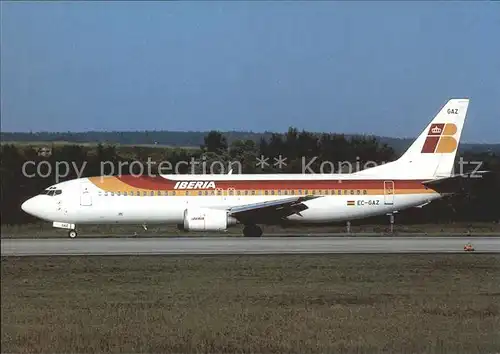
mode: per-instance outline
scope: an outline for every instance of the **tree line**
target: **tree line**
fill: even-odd
[[[198,149],[106,144],[33,144],[3,143],[0,152],[0,166],[1,224],[21,224],[33,222],[34,218],[23,212],[20,207],[23,201],[35,195],[52,184],[79,177],[97,176],[101,174],[114,175],[147,172],[136,168],[148,164],[151,173],[228,173],[228,166],[234,167],[233,173],[303,173],[305,163],[309,169],[318,174],[326,161],[330,164],[324,172],[329,173],[332,166],[338,168],[331,172],[348,172],[345,168],[362,168],[367,161],[379,164],[397,159],[400,154],[391,146],[374,137],[358,136],[349,137],[339,134],[316,134],[291,128],[284,134],[273,133],[257,141],[250,139],[229,140],[223,132],[212,131],[205,135]],[[472,182],[472,189],[465,190],[463,195],[431,203],[426,207],[400,212],[399,222],[411,224],[449,222],[498,222],[500,218],[500,209],[496,206],[500,195],[500,156],[492,152],[478,152],[473,150],[462,152],[457,158],[457,169],[461,159],[476,162],[463,165],[463,172],[475,169],[479,162],[481,170],[493,171],[479,181]],[[168,161],[167,169],[159,171],[160,162]],[[262,158],[267,158],[267,163],[258,165]],[[387,224],[386,217],[375,220]],[[142,163],[133,165],[134,160]],[[280,158],[283,164],[277,164]]]
[[[64,142],[80,144],[87,143],[94,143],[128,145],[153,145],[179,147],[196,147],[203,144],[205,137],[211,132],[197,131],[174,131],[152,130],[150,131],[97,131],[75,132],[0,132],[0,140],[4,142]],[[236,141],[244,141],[251,140],[258,144],[261,139],[269,140],[273,135],[273,132],[266,131],[262,132],[240,131],[225,131],[221,132],[230,144]],[[381,143],[388,144],[397,152],[403,152],[413,142],[414,138],[374,137]],[[500,153],[500,144],[485,144],[463,143],[460,147],[461,151],[488,152]],[[320,137],[323,133],[310,133]],[[356,135],[346,136],[350,138]]]

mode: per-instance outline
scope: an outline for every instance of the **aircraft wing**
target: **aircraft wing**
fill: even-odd
[[[463,191],[466,187],[470,187],[471,183],[475,181],[481,180],[483,175],[491,171],[478,171],[473,173],[468,173],[450,176],[450,177],[439,178],[422,182],[423,185],[436,191],[440,193],[458,193]]]
[[[232,216],[242,223],[259,223],[274,222],[283,218],[300,212],[309,208],[302,202],[321,197],[319,196],[298,196],[284,199],[275,200],[244,205],[233,207],[228,210],[230,216]]]

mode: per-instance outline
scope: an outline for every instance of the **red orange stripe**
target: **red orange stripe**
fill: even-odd
[[[331,194],[331,190],[336,195],[340,194],[344,195],[356,195],[359,190],[361,194],[384,194],[384,180],[341,181],[327,180],[316,180],[312,181],[302,180],[281,181],[271,180],[248,180],[234,181],[227,180],[223,181],[215,181],[216,188],[224,191],[230,189],[237,191],[294,191],[299,194],[310,194],[313,190],[319,193]],[[158,176],[153,177],[149,176],[122,176],[118,177],[114,176],[106,176],[102,177],[92,177],[88,179],[99,188],[107,192],[129,192],[134,191],[143,193],[147,193],[159,191],[175,191],[174,186],[178,181],[171,180]],[[434,193],[428,189],[419,180],[395,180],[394,185],[395,189],[394,194]],[[177,189],[180,195],[186,189]],[[188,189],[196,192],[201,189]]]

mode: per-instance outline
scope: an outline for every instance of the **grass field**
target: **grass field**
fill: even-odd
[[[122,257],[62,257],[2,258],[2,352],[89,353],[104,352],[155,353],[322,353],[326,352],[453,353],[494,353],[500,351],[500,256],[464,254],[460,255],[345,255],[168,257],[164,256]]]

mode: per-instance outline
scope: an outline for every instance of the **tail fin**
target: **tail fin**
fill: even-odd
[[[450,99],[403,155],[398,160],[376,167],[359,172],[359,174],[388,173],[395,176],[394,178],[406,178],[417,179],[424,178],[431,179],[444,177],[448,177],[452,175],[457,151],[469,104],[469,99]]]

